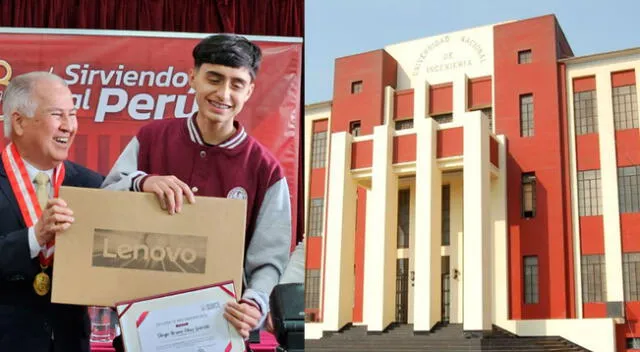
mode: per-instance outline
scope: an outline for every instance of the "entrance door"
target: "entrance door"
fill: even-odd
[[[409,258],[402,258],[397,260],[396,290],[396,322],[406,324],[408,315],[408,296]]]
[[[396,281],[396,322],[405,324],[410,322],[409,305],[411,293],[409,278],[411,268],[410,249],[411,240],[410,231],[411,188],[403,188],[398,190],[397,227],[397,248]]]
[[[451,304],[450,283],[450,279],[449,256],[443,256],[441,263],[441,322],[444,324],[448,324],[450,320],[450,308]]]

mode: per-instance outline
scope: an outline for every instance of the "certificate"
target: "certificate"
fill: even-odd
[[[127,352],[227,352],[244,351],[244,342],[233,326],[229,324],[223,316],[224,306],[227,302],[235,300],[234,287],[232,281],[219,284],[132,301],[119,303],[117,309],[120,319],[124,345]]]

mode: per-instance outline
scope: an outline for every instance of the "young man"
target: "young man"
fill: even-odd
[[[89,322],[86,307],[51,303],[50,287],[52,274],[53,244],[54,237],[68,229],[74,221],[73,213],[62,199],[56,199],[60,185],[99,188],[104,178],[96,173],[66,160],[77,129],[76,111],[70,90],[61,78],[47,72],[32,72],[15,77],[8,86],[3,99],[4,123],[4,132],[11,142],[2,151],[2,161],[0,165],[0,350],[10,352],[24,351],[43,352],[89,352]]]
[[[193,50],[194,66],[190,73],[190,85],[194,89],[198,110],[189,119],[167,119],[153,122],[143,127],[125,149],[104,182],[103,187],[109,189],[130,190],[156,193],[162,208],[172,214],[181,210],[185,198],[193,204],[195,195],[245,199],[247,203],[247,219],[245,235],[245,290],[239,303],[226,306],[225,316],[244,338],[248,337],[250,331],[261,326],[269,310],[269,294],[277,283],[289,258],[291,235],[290,199],[287,183],[280,164],[267,150],[248,134],[235,118],[252,94],[261,58],[261,50],[254,44],[240,36],[226,34],[206,37]]]

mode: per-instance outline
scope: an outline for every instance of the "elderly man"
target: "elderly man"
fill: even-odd
[[[86,307],[55,304],[51,304],[50,289],[55,235],[68,229],[74,221],[72,210],[57,196],[60,185],[98,188],[103,180],[102,176],[81,166],[65,160],[77,130],[76,111],[69,88],[59,76],[45,72],[32,72],[15,77],[8,86],[3,97],[4,127],[5,136],[12,141],[3,149],[0,170],[0,350],[7,352],[19,351],[40,352],[84,352],[89,351],[89,322]]]

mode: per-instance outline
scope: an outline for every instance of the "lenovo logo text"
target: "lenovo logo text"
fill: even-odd
[[[121,231],[101,229],[95,229],[94,234],[93,266],[125,268],[145,270],[180,272],[189,273],[205,273],[206,251],[207,238],[202,236],[182,235],[174,235],[143,232]]]

